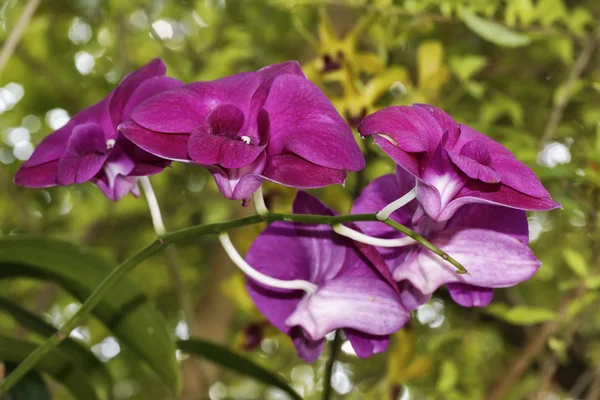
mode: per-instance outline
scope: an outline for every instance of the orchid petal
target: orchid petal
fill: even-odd
[[[171,160],[187,161],[189,158],[187,147],[188,135],[164,134],[147,129],[138,124],[133,121],[128,121],[120,125],[119,129],[125,137],[142,149],[154,155]]]
[[[393,272],[394,278],[398,281],[406,279],[420,291],[424,294],[431,294],[441,285],[452,282],[459,282],[488,288],[512,286],[528,279],[536,272],[540,264],[529,248],[518,240],[508,235],[484,229],[463,229],[458,231],[452,230],[446,230],[439,232],[430,241],[444,251],[451,255],[468,270],[468,274],[459,275],[453,266],[428,250],[422,249],[414,256],[401,265],[397,266]]]
[[[267,157],[267,162],[263,174],[266,179],[287,186],[303,189],[318,188],[328,186],[334,184],[343,184],[346,177],[346,172],[342,170],[327,168],[310,162],[294,154],[288,153],[286,154],[274,155]]]
[[[366,358],[376,354],[384,352],[389,347],[390,339],[388,335],[381,336],[365,334],[365,333],[351,329],[345,328],[344,332],[357,356],[361,358]]]
[[[126,121],[130,119],[133,109],[146,100],[160,93],[175,89],[182,87],[184,83],[173,78],[162,76],[155,76],[140,83],[126,100],[125,107],[123,108],[119,122]]]
[[[455,165],[470,178],[479,180],[488,183],[497,183],[501,181],[501,174],[495,170],[490,166],[491,162],[491,155],[483,143],[476,141],[472,141],[465,144],[460,151],[460,154],[449,151],[448,155],[454,164]]]
[[[403,307],[399,298],[391,287],[381,279],[370,279],[349,276],[330,280],[321,285],[314,294],[306,296],[301,300],[296,309],[285,322],[287,326],[301,326],[310,338],[316,339],[321,338],[329,332],[339,328],[349,328],[375,335],[388,335],[400,329],[409,318],[409,314]]]
[[[299,76],[287,74],[274,79],[264,106],[269,115],[271,136],[267,155],[286,153],[294,153],[308,161],[332,169],[356,171],[363,169],[365,165],[365,161],[350,129],[328,99],[314,84]]]
[[[464,307],[485,307],[493,300],[493,289],[487,288],[461,283],[448,283],[447,287],[452,298],[456,303]]]
[[[95,123],[84,123],[76,126],[73,130],[64,153],[59,162],[57,172],[57,182],[62,185],[67,185],[75,183],[80,184],[88,181],[96,175],[109,155],[109,151],[106,146],[106,140],[101,126]]]
[[[433,152],[444,132],[437,121],[428,110],[420,107],[392,106],[376,112],[366,117],[359,126],[358,130],[362,136],[383,134],[388,135],[399,149],[407,153],[428,152]]]
[[[109,107],[109,112],[114,127],[123,121],[124,111],[134,91],[145,81],[156,76],[164,76],[166,72],[166,67],[160,59],[156,58],[144,66],[126,76],[114,91]]]
[[[132,119],[143,127],[157,132],[182,134],[190,132],[201,125],[211,110],[220,105],[232,104],[246,112],[249,108],[251,99],[261,82],[259,76],[252,72],[246,72],[209,82],[197,82],[189,84],[181,88],[161,93],[144,102],[133,111]]]

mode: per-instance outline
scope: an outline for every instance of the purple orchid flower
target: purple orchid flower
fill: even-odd
[[[98,103],[83,110],[72,118],[65,126],[53,132],[42,141],[31,156],[16,173],[15,180],[16,185],[38,188],[60,185],[79,184],[90,181],[98,185],[108,198],[115,201],[130,192],[136,196],[140,195],[137,185],[138,177],[152,175],[162,171],[170,162],[155,156],[137,147],[118,132],[118,125],[129,119],[132,109],[146,99],[163,91],[182,86],[181,82],[165,76],[166,68],[161,59],[155,59],[145,66],[130,74],[104,99]]]
[[[392,213],[390,218],[413,229],[432,243],[450,255],[463,265],[470,273],[458,275],[453,266],[417,243],[405,247],[392,249],[379,249],[389,266],[393,277],[399,284],[404,304],[411,310],[427,301],[440,286],[446,285],[454,301],[465,307],[489,305],[493,296],[493,288],[513,286],[532,277],[541,264],[528,247],[528,226],[525,211],[489,204],[467,204],[455,213],[448,221],[438,222],[427,216],[416,226],[411,226],[411,219],[419,204],[414,200],[406,206]],[[374,180],[365,188],[353,206],[352,213],[372,213],[412,189],[415,184],[415,178],[399,167],[396,174],[385,175]],[[383,238],[396,238],[404,236],[396,230],[382,223],[365,222],[358,224],[364,233]]]
[[[376,144],[400,166],[417,178],[416,195],[420,205],[413,218],[416,224],[425,214],[436,221],[447,221],[462,205],[470,203],[482,203],[502,205],[516,209],[538,211],[560,207],[559,203],[554,202],[533,171],[514,157],[508,149],[482,134],[465,125],[459,124],[443,111],[435,107],[427,105],[387,107],[365,118],[358,128],[362,136],[374,135]]]
[[[260,186],[264,179],[297,188],[316,188],[344,182],[346,171],[357,171],[364,168],[365,162],[350,129],[323,93],[307,80],[296,61],[269,66],[256,72],[247,72],[208,82],[195,82],[176,90],[163,93],[145,102],[133,111],[131,121],[122,125],[121,130],[130,140],[148,152],[167,159],[201,164],[209,169],[222,193],[228,198],[238,200],[248,199]]]
[[[336,329],[343,329],[358,356],[363,358],[384,351],[389,343],[389,335],[400,329],[409,318],[409,314],[402,304],[395,283],[380,273],[372,260],[373,255],[378,255],[374,248],[372,252],[359,250],[352,241],[335,234],[329,226],[277,222],[268,226],[253,243],[246,257],[249,264],[258,271],[274,278],[286,280],[300,279],[316,284],[316,291],[310,294],[297,290],[273,289],[249,279],[247,286],[251,297],[258,308],[274,326],[291,336],[301,358],[308,362],[316,361],[323,349],[326,334]],[[294,202],[294,213],[333,215],[335,213],[314,197],[304,192],[299,192]]]

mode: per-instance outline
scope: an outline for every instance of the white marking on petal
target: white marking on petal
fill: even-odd
[[[251,138],[248,136],[241,136],[241,141],[246,144],[251,144]]]
[[[110,139],[106,141],[106,149],[109,150],[113,149],[115,145],[116,142],[115,139]]]

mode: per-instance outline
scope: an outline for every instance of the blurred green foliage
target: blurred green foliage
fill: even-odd
[[[533,279],[516,287],[496,291],[494,303],[486,310],[458,308],[442,289],[395,337],[389,351],[365,361],[355,358],[346,343],[333,375],[334,390],[348,399],[483,399],[515,370],[515,360],[528,361],[503,394],[506,399],[545,398],[598,398],[600,391],[600,315],[596,312],[600,287],[600,239],[597,220],[600,207],[600,65],[598,31],[600,4],[597,0],[145,0],[42,0],[0,77],[0,235],[39,234],[90,246],[116,264],[155,238],[145,201],[130,196],[113,204],[93,185],[32,190],[14,186],[11,177],[39,140],[84,107],[100,100],[126,73],[155,57],[164,58],[171,76],[187,81],[210,79],[290,59],[300,60],[309,78],[319,84],[349,123],[355,125],[363,116],[388,105],[424,102],[442,107],[461,122],[466,123],[509,147],[517,157],[534,168],[563,210],[529,215],[532,248],[544,265]],[[130,277],[164,315],[172,336],[186,339],[190,333],[225,345],[270,370],[280,372],[305,399],[320,397],[325,358],[312,365],[302,365],[288,339],[267,324],[247,297],[242,278],[221,252],[214,237],[201,237],[195,245],[176,248],[182,276],[175,286],[164,253],[138,266]],[[253,212],[222,198],[209,175],[199,167],[176,165],[152,179],[169,229],[243,216]],[[115,399],[169,399],[171,394],[125,343],[119,343],[99,320],[92,320],[73,335],[105,362],[115,381],[112,391]],[[285,395],[239,375],[179,355],[183,371],[184,399],[281,399]],[[0,279],[0,295],[38,314],[56,327],[63,323],[80,303],[66,291],[41,279]],[[364,171],[350,176],[345,187],[332,187],[316,191],[320,198],[342,212],[349,212],[352,200],[371,179],[394,170],[393,163],[373,145],[359,140],[369,164]],[[20,0],[5,0],[0,5],[0,42],[5,42],[28,2]],[[269,184],[265,189],[268,202],[275,211],[289,211],[293,190]],[[0,312],[0,332],[24,342],[41,339]],[[234,240],[243,252],[261,230],[252,226],[237,231]],[[192,314],[185,325],[182,312],[182,286],[189,293]],[[68,390],[49,379],[54,399],[70,399]]]

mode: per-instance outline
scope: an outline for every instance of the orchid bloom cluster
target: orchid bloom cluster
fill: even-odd
[[[253,243],[245,259],[235,250],[226,232],[218,237],[231,259],[248,275],[247,290],[258,308],[273,325],[291,337],[301,358],[311,363],[321,355],[327,333],[342,329],[360,358],[386,350],[391,335],[408,322],[410,311],[427,302],[438,288],[445,286],[456,303],[464,307],[485,306],[491,302],[494,288],[511,286],[530,278],[541,265],[528,246],[527,210],[542,211],[558,207],[533,172],[506,148],[469,127],[455,122],[448,114],[428,104],[386,108],[365,117],[357,129],[362,136],[374,136],[374,142],[397,163],[397,172],[373,180],[355,201],[352,213],[376,215],[378,221],[335,226],[281,221],[270,224]],[[158,58],[125,78],[104,100],[80,112],[66,125],[46,137],[14,177],[17,185],[35,188],[94,182],[110,200],[118,200],[128,193],[139,195],[138,180],[147,192],[149,175],[157,174],[174,161],[201,165],[211,172],[222,195],[247,204],[253,196],[260,214],[268,213],[261,196],[261,182],[270,181],[302,190],[344,183],[347,172],[363,170],[365,162],[351,130],[324,94],[305,77],[297,62],[288,62],[207,82],[183,83],[165,76],[166,68]],[[465,266],[469,273],[459,275],[449,262],[386,223],[389,219],[406,226]],[[293,213],[332,216],[336,213],[305,191],[299,191],[293,204]]]

